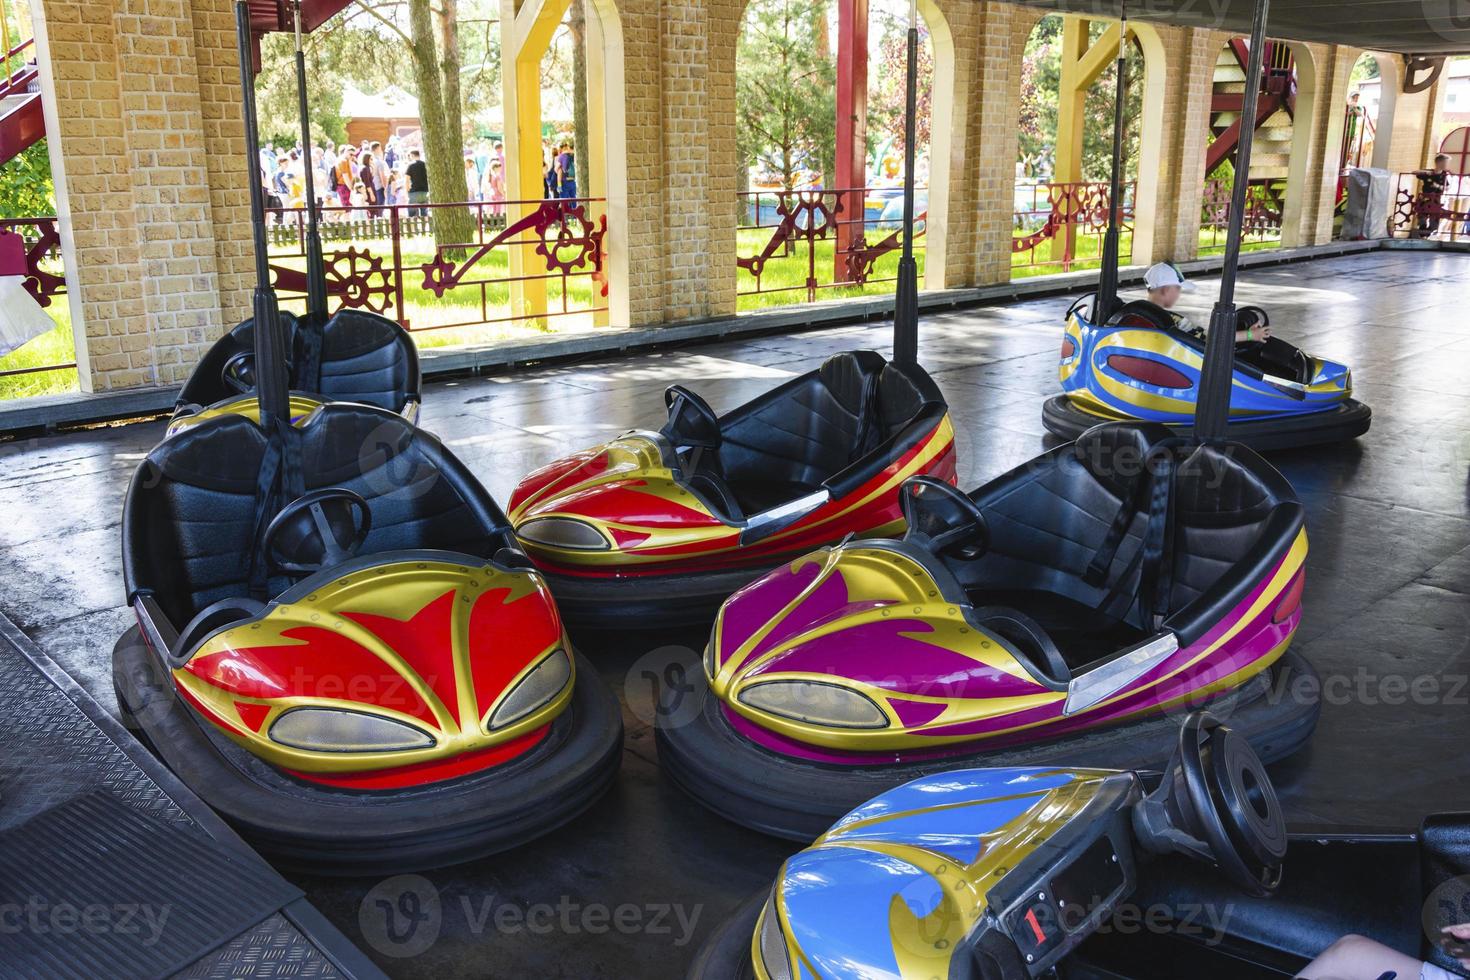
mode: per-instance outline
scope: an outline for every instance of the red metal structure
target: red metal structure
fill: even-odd
[[[756,191],[737,194],[742,218],[737,230],[744,232],[762,232],[763,246],[753,255],[737,256],[737,265],[754,279],[754,289],[738,289],[738,296],[791,293],[790,302],[815,301],[821,291],[895,281],[895,276],[873,277],[874,267],[881,258],[902,248],[902,229],[868,214],[869,204],[893,198],[895,188],[854,188]],[[803,266],[804,280],[794,285],[770,284],[765,280],[773,264],[792,266]],[[819,243],[834,242],[833,275],[829,280],[818,272]],[[915,237],[922,241],[923,230],[920,226]],[[915,221],[922,222],[926,214],[921,211]]]
[[[0,166],[7,162],[45,136],[45,128],[34,37],[17,36],[18,28],[14,28],[0,7]]]
[[[1293,54],[1289,46],[1280,42],[1267,41],[1264,48],[1264,70],[1262,75],[1260,96],[1256,104],[1255,125],[1257,130],[1278,111],[1284,111],[1294,119],[1297,94],[1297,81]],[[1212,127],[1215,138],[1207,150],[1205,174],[1211,174],[1226,161],[1234,159],[1240,138],[1245,93],[1216,93],[1212,98],[1211,114],[1237,113],[1235,121],[1225,126]],[[1249,53],[1245,39],[1233,38],[1227,46],[1243,72],[1247,68]]]
[[[1013,255],[1026,255],[1026,260],[1013,263],[1016,268],[1057,272],[1070,271],[1080,263],[1099,260],[1102,253],[1102,239],[1107,227],[1110,188],[1108,182],[1075,182],[1071,183],[1038,183],[1031,186],[1031,201],[1017,203],[1015,214],[1015,231],[1010,245]],[[1134,220],[1133,197],[1136,185],[1130,182],[1124,188],[1120,210],[1120,230],[1126,241],[1123,256],[1131,255],[1131,234]],[[1041,258],[1036,251],[1057,238],[1066,243],[1061,256]],[[1090,248],[1079,247],[1079,243],[1091,241]]]
[[[592,314],[606,310],[607,281],[602,268],[607,223],[602,199],[560,199],[524,202],[483,202],[380,207],[383,217],[363,222],[369,243],[323,252],[330,313],[342,308],[363,309],[392,318],[414,332]],[[268,210],[268,221],[278,221],[271,238],[296,246],[271,253],[272,286],[284,302],[305,298],[307,283],[304,270],[305,208]],[[432,253],[428,263],[411,257],[412,230],[423,224],[406,216],[411,209],[468,208],[477,214],[475,241],[447,246],[428,246]],[[510,283],[529,280],[547,281],[550,308],[543,314],[518,313],[509,307]],[[466,313],[440,322],[418,322],[409,314],[416,300],[430,302],[448,295],[473,299],[443,305]],[[517,249],[533,253],[522,276],[498,273],[498,259]],[[352,209],[324,208],[323,235],[330,240],[339,221]],[[584,288],[588,298],[585,302],[573,297]],[[522,216],[506,222],[506,213]]]

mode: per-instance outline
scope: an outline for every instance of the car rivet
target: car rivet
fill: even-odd
[[[989,641],[983,640],[982,639],[981,644],[982,649],[989,649],[991,645]]]
[[[922,612],[922,607],[916,605],[913,609],[914,613],[918,614]]]
[[[315,622],[320,621],[320,614],[316,613],[313,613],[310,618],[310,621]]]
[[[318,596],[314,595],[308,597],[308,602],[313,602],[317,601]]]

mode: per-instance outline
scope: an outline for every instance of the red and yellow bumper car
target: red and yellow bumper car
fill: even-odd
[[[528,475],[511,495],[510,516],[522,546],[545,574],[563,612],[573,624],[631,626],[704,622],[729,594],[783,560],[841,539],[900,533],[904,525],[897,491],[908,477],[926,475],[953,483],[955,476],[954,434],[943,395],[921,367],[891,363],[872,351],[836,354],[821,366],[720,417],[694,392],[676,385],[666,392],[670,420],[659,432],[632,431],[604,445],[560,459]]]
[[[615,697],[571,647],[544,578],[525,559],[503,514],[474,478],[433,438],[387,410],[339,403],[320,407],[295,426],[280,426],[271,436],[247,415],[220,414],[180,432],[153,450],[133,478],[124,513],[124,568],[129,600],[140,624],[124,636],[114,652],[115,679],[124,716],[179,777],[264,852],[287,864],[336,873],[370,873],[447,864],[498,851],[544,833],[583,811],[610,785],[620,760],[621,720]]]

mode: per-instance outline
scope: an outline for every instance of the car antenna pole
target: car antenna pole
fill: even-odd
[[[1126,58],[1128,35],[1126,4],[1120,4],[1120,24],[1118,56],[1116,66],[1116,83],[1110,183],[1108,202],[1108,222],[1104,239],[1097,297],[1092,317],[1096,323],[1106,323],[1118,307],[1118,284],[1120,257],[1120,213],[1122,209],[1122,160],[1124,137],[1126,86]]]
[[[293,3],[295,39],[295,65],[302,148],[305,201],[307,208],[306,240],[305,245],[307,273],[307,314],[324,321],[327,315],[327,290],[318,215],[318,204],[315,190],[307,92],[307,81],[301,25],[301,2]]]
[[[898,264],[895,309],[893,349],[895,363],[912,364],[917,362],[918,332],[917,270],[913,252],[915,221],[915,176],[918,55],[919,41],[917,0],[910,0],[910,24],[907,41],[907,66],[905,116],[905,169],[904,173],[902,254]]]
[[[1231,201],[1219,296],[1210,318],[1195,417],[1194,433],[1202,440],[1223,438],[1227,430],[1234,361],[1234,343],[1237,319],[1234,296],[1249,181],[1250,161],[1263,68],[1265,37],[1269,0],[1256,0],[1251,36]]]
[[[250,12],[247,0],[236,0],[237,35],[242,87],[242,106],[248,162],[248,175],[252,217],[256,283],[253,295],[253,329],[255,349],[256,390],[260,408],[260,420],[263,428],[272,429],[276,420],[283,420],[289,425],[289,381],[284,347],[285,339],[276,297],[271,288],[266,238],[260,150],[257,133]]]

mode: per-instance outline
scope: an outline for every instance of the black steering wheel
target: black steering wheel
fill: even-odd
[[[252,350],[243,350],[237,352],[226,360],[221,370],[221,379],[225,386],[240,394],[250,394],[254,392],[256,384],[255,355]]]
[[[1106,321],[1109,326],[1125,325],[1125,318],[1134,321],[1133,325],[1149,326],[1164,330],[1173,329],[1177,322],[1173,314],[1149,300],[1132,300],[1121,307]],[[1142,320],[1141,324],[1136,322]]]
[[[977,558],[988,550],[990,539],[988,524],[981,510],[966,494],[947,482],[928,476],[914,476],[905,481],[900,490],[900,507],[909,528],[904,539],[928,548],[937,554],[968,560]]]
[[[1224,725],[1208,712],[1195,712],[1184,722],[1177,750],[1189,806],[1218,869],[1240,887],[1254,895],[1263,897],[1274,892],[1281,881],[1282,863],[1288,844],[1283,810],[1263,763],[1245,738]]]
[[[662,433],[679,449],[717,449],[721,443],[721,434],[718,418],[709,405],[700,396],[681,385],[668,386],[665,392],[665,401],[668,411],[668,421]]]
[[[1094,312],[1093,308],[1095,304],[1096,297],[1096,293],[1087,293],[1080,297],[1071,304],[1063,318],[1065,322],[1070,321],[1074,315],[1084,306],[1088,307],[1088,314],[1089,320]]]
[[[287,505],[269,524],[263,539],[264,552],[271,567],[276,571],[297,575],[309,575],[340,564],[356,556],[371,530],[371,512],[367,502],[360,494],[344,488],[329,488],[311,492]]]

